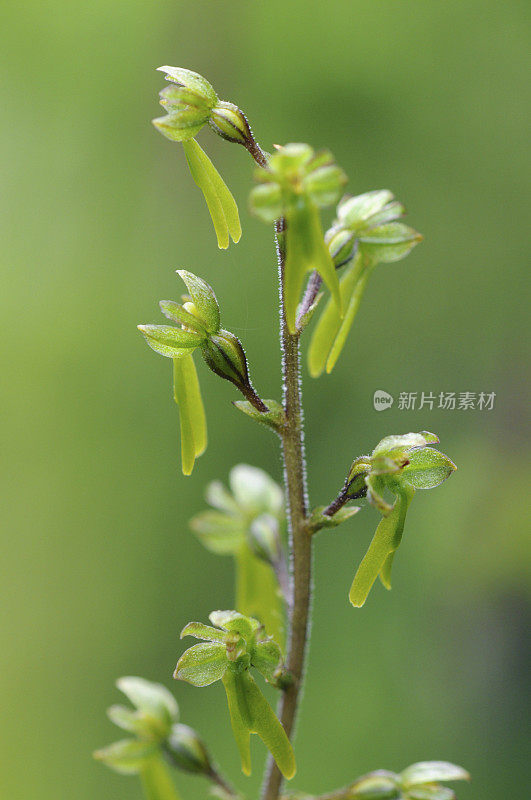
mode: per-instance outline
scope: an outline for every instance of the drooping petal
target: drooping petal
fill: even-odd
[[[174,398],[179,408],[180,417],[182,469],[184,475],[191,475],[195,461],[206,449],[207,439],[206,419],[196,370],[193,357],[189,355],[179,359],[174,359]]]
[[[401,541],[407,510],[414,494],[414,488],[405,488],[397,496],[395,503],[390,513],[381,520],[379,524],[369,547],[357,571],[352,584],[349,595],[350,602],[356,607],[362,607],[375,581],[385,564],[388,557],[396,551]],[[386,580],[390,580],[390,574],[386,572]]]
[[[330,297],[313,331],[308,352],[308,366],[311,377],[318,377],[324,371],[329,356],[341,326],[341,319],[337,306]],[[363,270],[362,255],[358,253],[352,264],[348,266],[340,281],[340,290],[342,305],[347,311],[344,322],[348,316],[350,300],[357,282]]]
[[[251,732],[258,734],[271,753],[279,769],[285,778],[290,779],[296,774],[296,764],[293,749],[284,729],[271,707],[252,677],[248,672],[242,672],[242,678],[250,720],[250,728]]]
[[[141,769],[140,774],[143,789],[146,800],[180,800],[180,796],[177,791],[167,765],[161,756],[157,755],[144,763]]]
[[[194,138],[182,143],[193,180],[203,193],[215,228],[219,249],[226,249],[229,244],[229,234],[236,244],[241,236],[241,227],[237,205],[230,191],[211,161]]]
[[[222,680],[226,693],[232,729],[235,740],[240,754],[242,772],[249,777],[251,773],[250,738],[250,727],[251,721],[244,690],[242,685],[241,674],[237,674],[234,670],[228,669],[225,673]]]

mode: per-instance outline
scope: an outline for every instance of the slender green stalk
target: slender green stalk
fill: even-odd
[[[308,510],[307,506],[306,473],[303,435],[303,411],[302,407],[299,344],[299,334],[290,334],[285,320],[283,292],[283,281],[284,253],[279,235],[282,230],[283,222],[277,223],[277,247],[279,266],[280,319],[280,333],[282,352],[283,399],[286,422],[281,435],[287,505],[287,516],[289,521],[291,566],[290,606],[286,666],[294,680],[281,697],[277,711],[288,737],[292,738],[302,684],[308,635],[311,600],[312,542],[305,526]],[[270,758],[266,768],[262,796],[263,800],[278,800],[283,778],[274,761]]]

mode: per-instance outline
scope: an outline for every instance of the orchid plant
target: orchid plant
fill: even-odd
[[[195,620],[186,624],[180,635],[201,640],[180,654],[173,677],[201,688],[221,680],[225,691],[229,718],[244,776],[252,772],[250,736],[256,733],[269,752],[263,783],[262,800],[290,796],[283,784],[297,773],[293,734],[303,686],[305,655],[309,639],[314,534],[348,522],[360,509],[354,500],[370,504],[381,517],[366,553],[354,573],[348,597],[354,609],[364,605],[377,579],[390,590],[392,565],[403,536],[407,512],[416,490],[436,488],[457,468],[437,447],[438,437],[426,431],[386,436],[368,454],[355,457],[337,494],[327,505],[309,507],[306,481],[301,390],[300,341],[309,328],[308,371],[315,378],[332,370],[345,346],[371,274],[378,264],[402,260],[423,238],[403,222],[404,208],[389,190],[371,191],[354,196],[342,194],[348,178],[328,151],[317,152],[308,144],[290,143],[266,153],[259,144],[244,113],[234,104],[221,100],[207,79],[184,68],[160,67],[168,83],[159,95],[165,114],[152,122],[169,141],[182,143],[193,180],[202,191],[221,250],[241,239],[240,217],[234,197],[195,137],[206,127],[229,142],[241,144],[254,160],[256,184],[250,194],[250,209],[257,217],[273,225],[277,251],[283,388],[283,400],[263,399],[252,386],[246,353],[237,335],[221,327],[221,313],[213,287],[188,270],[176,270],[187,288],[181,301],[161,300],[159,309],[171,324],[146,324],[137,326],[151,349],[172,361],[174,399],[179,409],[182,472],[188,476],[207,446],[207,424],[194,357],[197,353],[212,372],[233,384],[243,397],[233,406],[279,436],[284,469],[284,488],[258,467],[241,464],[231,470],[228,489],[217,480],[206,488],[207,509],[191,519],[191,529],[210,552],[233,557],[236,583],[234,609],[212,611],[209,624]],[[204,776],[217,796],[234,800],[243,796],[223,775],[197,731],[179,721],[179,706],[166,687],[135,677],[125,677],[117,685],[134,707],[111,706],[108,717],[130,736],[98,751],[94,756],[118,772],[139,775],[147,800],[176,800],[179,796],[172,770]],[[419,762],[398,773],[379,769],[321,797],[297,794],[316,800],[450,800],[456,796],[444,783],[469,778],[464,769],[446,762]],[[329,230],[322,230],[321,209],[336,205],[336,217]],[[261,690],[263,680],[280,693],[276,712]]]

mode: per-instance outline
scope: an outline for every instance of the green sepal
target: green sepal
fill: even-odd
[[[199,93],[188,87],[176,85],[175,83],[171,83],[159,92],[159,101],[161,106],[165,109],[167,113],[175,113],[190,108],[202,113],[204,122],[208,122],[210,111],[209,105],[203,96]]]
[[[303,183],[305,189],[318,207],[323,208],[333,204],[337,200],[342,188],[347,181],[346,175],[342,169],[333,163],[325,163],[320,166],[313,166],[313,162],[310,162],[313,168],[311,172],[304,178]],[[321,157],[323,161],[332,162],[332,155],[326,151]]]
[[[173,695],[166,687],[161,684],[152,682],[136,676],[123,676],[116,681],[116,686],[128,699],[137,710],[150,714],[164,722],[172,723],[178,720],[179,712],[178,704]]]
[[[303,169],[309,165],[314,155],[313,147],[305,143],[289,143],[284,146],[279,148],[270,156],[268,164],[270,170],[278,179],[298,173],[303,174],[307,171]]]
[[[254,635],[259,627],[259,622],[253,618],[234,610],[217,610],[210,613],[209,618],[212,624],[232,633],[238,633],[248,644],[254,639]]]
[[[408,454],[409,463],[402,470],[402,474],[407,481],[417,489],[428,489],[433,488],[443,483],[457,467],[446,455],[431,447],[426,447],[421,449],[411,450]]]
[[[229,479],[232,492],[238,505],[251,514],[256,515],[264,513],[279,514],[283,508],[284,498],[282,490],[278,484],[262,469],[245,464],[237,464],[231,470]]]
[[[93,756],[97,760],[101,761],[107,766],[119,773],[124,774],[138,774],[141,770],[145,762],[154,756],[158,751],[158,743],[146,740],[130,739],[124,739],[113,743],[104,748],[94,752]]]
[[[179,359],[187,356],[203,343],[204,338],[201,334],[166,325],[139,325],[138,328],[141,332],[150,348],[163,356],[175,359]]]
[[[405,453],[409,451],[413,448],[424,448],[428,443],[435,443],[439,441],[434,433],[422,432],[417,433],[412,432],[400,435],[392,435],[384,437],[376,446],[372,452],[372,456],[388,455],[395,451],[401,450]]]
[[[282,663],[282,654],[279,645],[272,639],[265,640],[256,642],[251,651],[251,665],[257,669],[268,682],[275,683],[275,675],[278,671]]]
[[[207,641],[215,642],[224,644],[226,642],[227,636],[222,630],[197,622],[189,622],[182,630],[180,634],[181,639],[186,636],[190,636]]]
[[[213,107],[218,101],[217,95],[212,86],[204,77],[197,73],[187,69],[183,68],[168,66],[161,66],[156,70],[163,72],[168,81],[181,85],[188,88],[197,94],[204,98],[205,103]]]
[[[379,770],[368,774],[358,779],[349,787],[348,794],[349,800],[403,800],[400,791],[398,781],[399,776],[392,772],[383,770]]]
[[[216,296],[211,286],[205,281],[194,274],[188,271],[180,269],[176,271],[186,285],[191,298],[199,317],[199,322],[203,324],[208,333],[213,334],[218,332],[220,328],[220,311]]]
[[[349,597],[351,604],[356,607],[361,607],[365,602],[370,590],[383,567],[389,555],[395,551],[400,544],[404,527],[406,513],[414,493],[414,489],[404,487],[403,491],[398,494],[394,505],[390,513],[380,521],[371,543],[356,573],[350,590]]]
[[[373,264],[381,262],[388,263],[400,260],[406,256],[424,238],[418,232],[400,222],[391,222],[361,234],[359,238],[360,246],[370,259]]]
[[[283,201],[281,187],[276,183],[265,183],[252,188],[249,200],[251,209],[255,215],[267,223],[272,223],[282,216]]]
[[[226,249],[229,244],[229,235],[236,244],[241,237],[241,227],[238,210],[235,200],[222,178],[210,160],[195,139],[183,142],[185,153],[193,180],[203,193],[209,210],[216,233],[219,249]]]
[[[157,715],[143,711],[133,710],[125,706],[115,704],[107,709],[107,714],[111,722],[112,722],[123,730],[145,739],[162,740],[167,736],[170,723],[168,720],[163,720]]]
[[[207,445],[207,435],[206,418],[200,390],[199,383],[193,358],[191,355],[174,360],[173,380],[174,392],[174,399],[179,407],[181,438],[181,447],[182,469],[184,475],[190,475],[193,469],[195,461],[205,450]]]
[[[296,334],[296,315],[303,283],[306,274],[315,270],[320,274],[341,314],[341,303],[338,277],[329,250],[325,243],[317,208],[313,201],[301,195],[296,197],[287,214],[286,245],[286,257],[283,282],[286,322],[290,333]]]
[[[470,774],[463,768],[450,762],[440,761],[429,761],[427,762],[418,762],[407,767],[400,775],[400,779],[402,786],[406,789],[412,786],[420,784],[464,780],[470,780]]]
[[[214,642],[203,642],[193,646],[184,652],[178,662],[174,674],[174,678],[185,681],[197,687],[207,686],[222,678],[227,668],[228,663],[225,644]]]
[[[215,508],[228,514],[239,514],[239,507],[232,495],[218,479],[208,484],[205,491],[205,501]]]
[[[161,756],[155,756],[144,763],[141,769],[140,774],[143,789],[146,800],[180,800],[180,797],[175,787],[167,765]]]
[[[171,141],[184,143],[193,139],[201,130],[208,120],[208,114],[193,108],[185,108],[177,112],[169,113],[165,116],[153,119],[152,123],[157,130],[164,136]]]
[[[360,226],[360,231],[368,230],[397,220],[405,214],[405,208],[399,201],[392,201],[387,204],[379,211],[374,213],[364,224]]]
[[[190,520],[190,527],[204,546],[213,553],[221,555],[235,555],[245,541],[245,530],[243,520],[239,517],[212,510],[207,510],[198,514]]]
[[[338,219],[342,226],[354,231],[364,227],[365,224],[376,214],[380,212],[389,203],[394,200],[394,196],[392,192],[388,190],[375,190],[356,196],[347,196],[342,199],[337,208],[337,213]]]
[[[285,425],[285,414],[281,404],[274,400],[268,399],[263,401],[269,410],[265,412],[258,411],[249,401],[232,401],[233,406],[254,420],[263,424],[277,432]]]
[[[172,321],[177,322],[199,334],[205,339],[207,331],[203,322],[197,317],[189,312],[181,305],[173,301],[165,300],[159,302],[159,306],[163,314]]]
[[[407,800],[456,800],[455,792],[452,789],[438,785],[426,785],[424,786],[417,786],[407,790],[403,797]]]

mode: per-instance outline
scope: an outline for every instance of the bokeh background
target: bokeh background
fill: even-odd
[[[1,36],[2,378],[3,523],[1,796],[13,800],[140,798],[136,779],[117,776],[91,760],[91,750],[119,737],[103,713],[119,696],[112,683],[121,674],[138,674],[173,686],[184,720],[200,729],[230,776],[252,794],[258,786],[263,748],[255,742],[255,775],[247,783],[240,777],[221,686],[200,690],[170,681],[183,623],[232,604],[232,565],[205,552],[187,529],[187,519],[203,508],[203,486],[241,461],[265,467],[279,480],[281,471],[276,439],[233,410],[234,390],[203,369],[201,376],[210,422],[210,447],[189,480],[180,475],[178,417],[170,395],[170,365],[147,350],[134,325],[158,320],[157,300],[180,295],[177,266],[197,272],[215,285],[226,324],[244,340],[256,385],[265,397],[279,395],[275,268],[269,230],[245,211],[253,166],[244,151],[204,132],[200,138],[240,201],[245,235],[238,246],[220,253],[201,197],[190,180],[180,148],[162,139],[150,126],[163,80],[154,67],[168,63],[196,68],[246,111],[262,144],[303,140],[329,147],[350,176],[350,192],[389,187],[407,204],[410,221],[426,238],[406,261],[377,268],[346,351],[331,377],[304,381],[310,490],[314,504],[329,501],[352,459],[390,432],[433,429],[460,471],[437,492],[419,493],[412,507],[390,594],[377,587],[362,612],[347,604],[348,586],[378,518],[368,507],[345,527],[316,541],[315,610],[308,679],[298,734],[299,790],[328,791],[373,768],[399,769],[419,759],[449,759],[473,772],[473,784],[459,788],[459,800],[525,796],[526,638],[529,552],[524,528],[528,471],[522,439],[528,400],[524,380],[528,217],[524,202],[530,174],[525,122],[529,8],[523,0],[348,0],[268,2],[105,0],[24,0],[4,6]],[[496,392],[493,411],[372,410],[373,391]],[[178,785],[189,800],[206,797],[206,783],[183,777]]]

